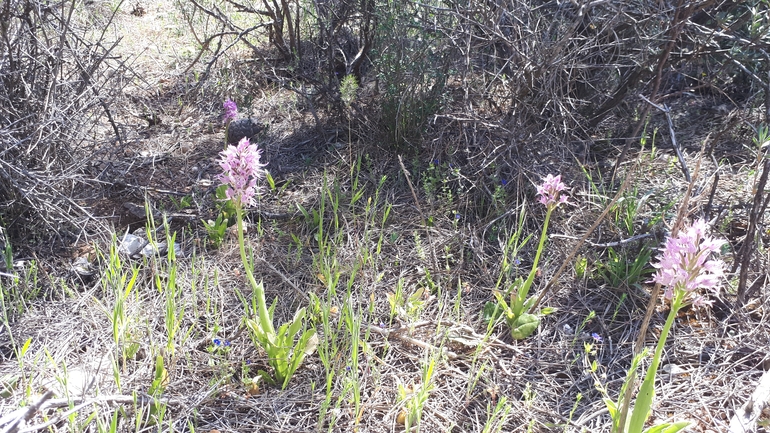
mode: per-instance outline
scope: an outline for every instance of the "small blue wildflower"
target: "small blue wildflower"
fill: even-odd
[[[231,343],[229,340],[223,339],[225,340],[218,338],[214,338],[212,341],[215,346],[222,347],[228,347],[232,344]]]
[[[597,333],[592,333],[591,335],[594,340],[598,342],[602,342],[603,340],[601,336]]]
[[[500,181],[502,186],[506,186],[508,184],[508,180],[504,179],[501,179]]]
[[[251,365],[251,360],[247,360],[245,361],[246,365]]]
[[[515,258],[514,260],[514,264],[518,266],[519,265],[521,264],[521,260],[519,258]]]
[[[439,159],[434,159],[432,162],[433,165],[439,165],[440,163]]]
[[[380,322],[379,325],[380,328],[385,328],[386,326],[384,322]]]
[[[461,216],[458,212],[456,215],[455,213],[455,218],[459,220],[460,218],[461,220]]]

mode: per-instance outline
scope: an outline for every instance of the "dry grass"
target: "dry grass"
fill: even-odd
[[[610,288],[598,271],[609,260],[607,244],[641,234],[650,236],[614,249],[633,259],[643,246],[657,249],[670,227],[688,185],[663,132],[653,141],[652,127],[667,128],[663,115],[651,113],[644,150],[636,144],[621,162],[622,140],[561,132],[586,120],[570,113],[575,100],[558,101],[559,85],[544,83],[553,102],[554,122],[534,119],[527,129],[482,103],[468,109],[488,95],[500,105],[510,94],[479,91],[464,101],[460,93],[483,82],[447,83],[448,108],[428,124],[425,145],[393,152],[378,133],[377,89],[364,82],[350,123],[331,108],[316,107],[296,89],[278,85],[240,49],[224,54],[201,85],[194,78],[208,67],[202,60],[186,71],[198,47],[174,3],[141,3],[145,15],[131,15],[136,5],[123,2],[108,31],[114,37],[125,36],[116,53],[132,60],[121,91],[111,102],[125,142],[105,145],[91,175],[106,187],[82,204],[120,236],[127,230],[167,238],[174,232],[181,248],[176,257],[128,258],[117,268],[109,257],[110,233],[104,232],[74,246],[71,258],[15,257],[14,280],[0,275],[5,322],[0,329],[0,418],[39,400],[47,390],[82,407],[71,417],[62,401],[30,416],[26,430],[107,431],[113,415],[120,431],[356,431],[365,432],[404,431],[397,419],[407,403],[398,390],[406,388],[408,400],[430,384],[418,429],[423,432],[532,431],[609,432],[610,421],[596,379],[616,398],[630,365],[651,290],[648,278]],[[651,421],[691,420],[690,432],[723,432],[770,365],[766,286],[761,283],[743,308],[733,308],[737,274],[731,274],[713,308],[681,312],[666,346],[662,364],[675,374],[659,374]],[[200,221],[215,219],[216,159],[225,139],[219,112],[223,98],[230,96],[269,127],[259,140],[277,189],[265,188],[256,209],[249,209],[247,238],[254,255],[256,279],[264,281],[269,302],[276,300],[276,323],[288,321],[299,307],[307,306],[322,341],[329,345],[328,361],[318,354],[308,357],[285,390],[263,384],[259,393],[249,393],[249,379],[268,366],[265,353],[254,345],[243,323],[251,293],[231,230],[220,249],[212,248]],[[724,257],[730,264],[745,238],[749,209],[761,166],[749,147],[753,132],[734,126],[734,115],[756,125],[756,112],[696,117],[716,102],[713,94],[670,100],[677,137],[691,171],[700,158],[701,167],[689,201],[688,216],[708,216],[716,233],[729,241]],[[557,308],[528,340],[513,341],[503,325],[488,327],[480,313],[501,279],[505,245],[516,226],[519,209],[525,208],[524,236],[532,234],[503,283],[529,272],[545,211],[536,202],[534,185],[547,173],[562,173],[573,205],[559,209],[551,218],[550,235],[533,293],[538,294],[627,178],[632,177],[624,206],[632,205],[630,234],[613,210],[579,251],[588,266],[582,277],[571,263],[541,305]],[[138,274],[135,286],[125,301],[126,332],[116,344],[111,320],[122,288],[111,287],[105,276],[109,270]],[[767,273],[766,231],[760,226],[750,272],[751,282]],[[146,202],[170,216],[168,228],[131,213],[123,204]],[[149,396],[158,357],[162,357],[168,375],[162,382],[162,421]],[[645,343],[652,348],[669,310],[659,301]],[[71,266],[80,257],[88,258],[93,274],[76,273]],[[419,200],[416,204],[396,154],[401,153]],[[710,132],[714,159],[696,153]],[[108,2],[91,5],[94,19],[107,16]],[[431,359],[437,364],[428,384],[422,382]],[[391,302],[401,288],[403,296],[394,314]],[[143,116],[154,114],[162,120],[153,126]],[[169,343],[170,322],[180,327]],[[121,350],[136,345],[124,361]],[[493,31],[482,21],[478,32]]]

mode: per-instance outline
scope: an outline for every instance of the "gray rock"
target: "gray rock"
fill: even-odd
[[[89,261],[87,257],[81,256],[76,259],[72,264],[72,270],[81,276],[90,276],[94,274],[95,270]]]
[[[166,255],[169,249],[169,245],[165,242],[158,242],[157,244],[149,243],[141,250],[140,254],[146,257],[151,257],[157,255]],[[171,248],[173,249],[174,253],[178,256],[182,255],[181,248],[179,243],[173,243]]]
[[[239,119],[232,121],[229,125],[227,132],[227,140],[228,144],[236,143],[245,137],[252,141],[258,133],[262,131],[265,127],[249,118],[244,119]]]
[[[122,238],[120,243],[118,247],[118,252],[123,253],[130,257],[134,256],[141,251],[143,247],[147,244],[147,241],[137,236],[126,233]]]

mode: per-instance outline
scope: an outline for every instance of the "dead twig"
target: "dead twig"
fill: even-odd
[[[404,165],[401,155],[398,155],[398,160],[412,194],[417,209],[420,215],[422,224],[425,230],[428,240],[430,247],[431,254],[433,261],[434,270],[437,271],[440,269],[438,265],[438,261],[436,255],[434,245],[432,241],[431,234],[428,226],[427,225],[427,220],[424,215],[420,206],[419,201],[414,188],[410,179],[410,176]]]
[[[49,390],[35,402],[27,407],[19,410],[7,416],[0,419],[0,425],[8,424],[8,426],[4,429],[2,433],[16,433],[19,429],[19,425],[23,422],[30,420],[53,395],[53,391]]]
[[[734,305],[734,309],[741,308],[745,302],[747,278],[754,247],[754,241],[758,223],[762,216],[760,209],[762,208],[765,188],[770,170],[770,159],[765,159],[764,166],[760,178],[755,188],[754,198],[752,208],[749,217],[749,223],[743,243],[738,253],[738,257],[735,264],[740,263],[739,281],[737,289],[737,297]]]
[[[599,248],[604,248],[617,247],[625,245],[629,243],[655,236],[651,233],[646,233],[644,234],[636,235],[628,238],[617,241],[604,243],[596,243],[589,241],[585,241],[589,246]],[[552,234],[548,237],[556,238],[577,239],[576,237],[569,236],[558,234]]]
[[[433,345],[406,335],[402,332],[398,332],[386,329],[384,329],[374,325],[367,325],[369,330],[387,338],[394,337],[406,343],[414,345],[423,349],[434,351],[440,351],[450,359],[456,359],[460,356],[452,351],[445,348],[440,348]]]
[[[291,287],[298,296],[308,302],[310,299],[306,293],[302,291],[299,287],[290,280],[281,272],[273,266],[270,262],[263,258],[259,256],[258,260],[268,267],[273,273],[277,275],[287,284]]]
[[[640,94],[639,97],[657,109],[663,112],[666,116],[669,129],[670,139],[681,165],[686,181],[691,183],[691,177],[685,161],[677,143],[672,120],[670,114],[670,108],[665,104],[659,105],[651,101],[644,96]]]

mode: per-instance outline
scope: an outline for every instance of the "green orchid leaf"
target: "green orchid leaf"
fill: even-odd
[[[542,316],[551,314],[557,311],[557,308],[551,307],[545,307],[540,310],[539,313]]]
[[[516,319],[511,327],[511,334],[514,339],[519,340],[527,338],[536,330],[541,320],[535,315],[524,313]]]
[[[482,317],[487,323],[496,321],[503,315],[504,311],[504,307],[497,303],[489,301],[485,304],[482,313]]]
[[[654,426],[649,428],[644,431],[644,433],[675,433],[687,427],[690,423],[686,421],[683,421],[675,423],[665,423]]]
[[[312,330],[306,330],[300,337],[298,341],[291,354],[289,362],[289,370],[292,374],[296,370],[304,359],[307,354],[308,354],[306,350],[308,345],[311,338],[316,332]]]
[[[276,344],[280,346],[284,346],[287,341],[287,336],[290,323],[286,323],[279,326],[279,327],[276,333]]]
[[[616,403],[612,400],[608,398],[603,398],[603,400],[606,406],[611,417],[611,419],[615,420],[617,416],[617,407]]]
[[[521,277],[517,277],[514,281],[509,287],[507,291],[506,290],[506,294],[513,294],[517,293],[524,283],[524,279]]]
[[[628,433],[642,433],[644,425],[649,416],[655,393],[654,386],[654,375],[650,375],[648,374],[643,383],[637,395],[636,401],[630,418]]]
[[[280,376],[278,375],[279,380],[283,377],[282,386],[284,390],[288,384],[289,380],[300,366],[306,355],[312,354],[318,344],[318,340],[315,332],[313,329],[304,331],[302,335],[290,355],[285,356],[286,362],[283,362],[281,366],[282,367]]]
[[[168,374],[164,366],[163,356],[159,355],[156,358],[154,377],[148,392],[151,396],[154,396],[162,394],[168,384]]]
[[[303,307],[296,311],[293,319],[289,327],[289,332],[287,338],[292,342],[295,336],[303,325],[303,321],[305,314],[305,308]]]
[[[523,311],[529,311],[532,307],[534,304],[536,300],[536,297],[529,297],[523,304]]]
[[[262,345],[263,345],[268,341],[267,337],[265,333],[262,329],[257,321],[251,319],[247,319],[246,322],[247,326],[252,332],[257,341]]]
[[[259,377],[260,377],[267,383],[271,385],[275,385],[276,384],[276,380],[265,371],[260,369],[257,373]]]
[[[315,352],[317,347],[319,343],[319,339],[315,330],[311,330],[307,331],[310,335],[305,346],[304,351],[306,355],[311,355]]]

